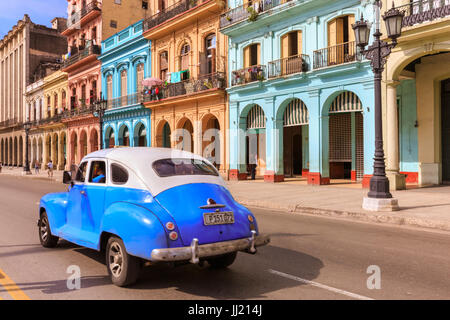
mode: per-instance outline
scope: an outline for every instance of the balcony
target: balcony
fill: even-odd
[[[313,65],[314,69],[316,69],[338,65],[351,62],[360,61],[361,57],[357,49],[355,42],[349,42],[314,51],[314,60]]]
[[[214,73],[200,76],[196,79],[190,79],[183,81],[175,83],[170,83],[166,86],[161,87],[158,94],[143,94],[143,102],[158,101],[165,99],[170,98],[204,92],[213,89],[225,89],[225,74],[221,72]]]
[[[68,69],[71,69],[74,65],[88,57],[92,57],[92,60],[97,60],[96,58],[101,52],[101,47],[97,45],[90,45],[90,46],[86,48],[79,51],[63,62],[62,67],[61,65],[61,70],[66,71],[68,71]]]
[[[224,1],[212,0],[182,0],[144,20],[143,27],[144,36],[146,39],[153,40],[160,38],[187,26],[194,24],[196,20],[208,19],[223,11],[224,5]],[[157,27],[161,25],[165,27]]]
[[[86,107],[76,108],[71,110],[67,110],[63,112],[60,116],[61,116],[61,119],[66,119],[79,116],[88,115],[92,115],[94,111],[94,106],[84,106]]]
[[[40,119],[33,121],[33,125],[37,126],[44,125],[52,123],[59,123],[63,117],[63,115],[61,112],[60,114],[56,114],[52,116]]]
[[[268,77],[271,78],[279,77],[304,72],[310,71],[310,59],[308,55],[300,54],[277,60],[268,63]]]
[[[447,0],[420,0],[415,2],[397,7],[395,8],[403,12],[404,12],[405,16],[403,20],[403,27],[408,27],[420,24],[449,16],[450,16],[450,2]]]
[[[220,28],[224,28],[239,22],[249,19],[255,18],[259,14],[265,12],[282,4],[289,1],[277,0],[261,0],[263,1],[255,2],[252,4],[247,3],[238,7],[232,9],[220,15]]]
[[[6,128],[18,125],[19,123],[18,118],[14,118],[10,119],[0,122],[0,128]]]
[[[130,95],[124,96],[114,99],[107,100],[107,108],[109,109],[113,109],[127,106],[136,105],[142,102],[142,97],[139,93],[135,93]]]
[[[245,84],[258,81],[262,81],[265,80],[266,70],[266,66],[264,65],[256,65],[238,70],[232,72],[231,86],[233,86]]]
[[[101,4],[96,1],[93,1],[87,5],[77,12],[73,12],[70,16],[67,21],[67,26],[66,30],[63,31],[63,35],[67,36],[70,32],[71,29],[75,29],[73,27],[80,23],[80,28],[81,26],[82,19],[89,15],[93,16],[97,16],[101,14]],[[90,13],[95,13],[93,14]]]

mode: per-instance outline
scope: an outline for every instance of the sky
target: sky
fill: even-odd
[[[67,0],[0,0],[0,40],[4,37],[13,26],[17,24],[17,21],[23,18],[24,14],[28,14],[31,20],[32,21],[37,24],[41,24],[50,27],[51,25],[50,21],[55,17],[67,17]]]

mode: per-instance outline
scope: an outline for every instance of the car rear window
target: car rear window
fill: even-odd
[[[176,159],[163,159],[155,161],[152,166],[157,175],[161,177],[181,176],[188,175],[206,175],[217,176],[219,175],[217,171],[214,167],[202,160],[194,159],[187,159],[180,158]]]

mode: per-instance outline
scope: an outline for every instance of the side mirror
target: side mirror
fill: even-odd
[[[71,184],[72,180],[72,176],[71,172],[67,171],[64,171],[63,176],[63,183],[66,184]]]

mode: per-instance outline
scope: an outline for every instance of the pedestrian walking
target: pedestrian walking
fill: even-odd
[[[47,165],[48,169],[48,177],[52,178],[53,176],[53,164],[51,159]]]
[[[39,168],[40,168],[38,160],[36,160],[34,166],[35,170],[35,174],[39,174]]]
[[[250,166],[251,176],[251,180],[255,180],[256,178],[256,171],[258,159],[257,155],[255,152],[253,159],[251,160],[253,160]]]

